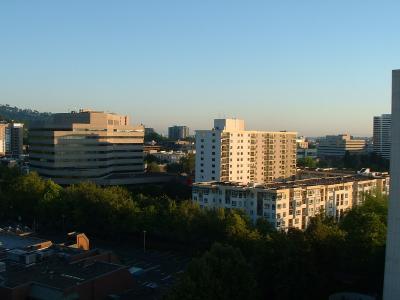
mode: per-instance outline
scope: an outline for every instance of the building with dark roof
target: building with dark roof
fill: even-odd
[[[129,271],[128,267],[120,264],[118,258],[111,252],[98,249],[89,249],[89,241],[84,234],[71,234],[67,243],[57,244],[48,241],[3,230],[0,234],[0,241],[2,245],[0,252],[0,299],[5,300],[34,299],[46,300],[69,299],[106,299],[111,295],[125,292],[131,290],[135,285],[133,277]],[[70,240],[75,238],[75,242]]]

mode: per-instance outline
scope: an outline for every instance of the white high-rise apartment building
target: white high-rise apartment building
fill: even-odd
[[[252,182],[268,182],[289,179],[296,175],[296,132],[287,132],[251,131],[245,130],[245,125],[244,120],[236,119],[214,119],[214,128],[210,130],[196,130],[196,172],[195,181],[200,182],[215,181],[226,182],[230,181],[235,182],[247,183]]]
[[[391,114],[383,114],[380,116],[375,116],[373,120],[373,146],[374,152],[387,159],[390,159],[391,137]]]
[[[0,156],[7,156],[11,157],[18,158],[23,154],[23,141],[24,125],[20,123],[0,123]]]

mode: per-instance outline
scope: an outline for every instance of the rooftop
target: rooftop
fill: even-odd
[[[203,182],[193,184],[198,187],[220,186],[224,186],[241,187],[244,189],[253,188],[257,188],[273,190],[286,189],[291,188],[311,186],[325,185],[329,185],[342,184],[352,182],[367,181],[373,179],[381,179],[388,178],[390,175],[384,174],[377,176],[372,177],[355,174],[356,175],[346,175],[334,177],[328,177],[314,178],[298,180],[282,182],[266,183],[259,184],[257,183],[244,184],[235,182]]]
[[[88,263],[76,263],[70,264],[65,259],[55,256],[53,256],[35,265],[27,266],[7,260],[6,262],[6,271],[2,285],[6,287],[12,288],[29,283],[35,283],[60,289],[64,289],[75,286],[84,282],[125,267],[123,266],[99,261],[95,261]]]
[[[48,242],[48,240],[42,239],[35,237],[30,236],[25,233],[19,234],[12,231],[7,228],[0,228],[0,247],[3,248],[8,249],[23,248],[27,248],[36,246],[36,245]]]

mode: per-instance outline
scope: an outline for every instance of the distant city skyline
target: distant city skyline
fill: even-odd
[[[185,126],[189,127],[190,136],[194,136],[196,130],[202,130],[207,128],[207,124],[202,127],[196,128],[193,127],[178,121],[178,122],[168,122],[168,115],[165,116],[166,127],[160,127],[152,126],[152,124],[142,122],[139,120],[131,118],[132,125],[142,124],[147,128],[151,128],[155,130],[155,132],[164,136],[168,136],[168,128],[172,126],[178,126],[177,124],[181,124],[179,126]],[[306,134],[295,129],[291,130],[298,132],[298,136],[313,137],[322,137],[328,135],[335,135],[348,133],[352,136],[357,137],[372,137],[373,134],[372,129],[371,125],[371,132],[364,134],[356,134],[345,129],[341,131],[327,131],[326,133],[322,132],[321,134]],[[18,108],[23,109],[27,109],[38,110],[39,112],[54,113],[65,113],[73,111],[78,111],[81,109],[87,109],[95,111],[103,111],[108,113],[125,114],[114,110],[108,110],[98,109],[90,107],[71,109],[62,111],[51,111],[39,110],[33,107],[27,107],[17,106]],[[251,127],[246,126],[246,129],[251,130],[261,131],[266,130],[287,131],[291,131],[285,128],[274,128],[266,126],[262,127]],[[244,119],[239,117],[233,116],[233,117],[225,115],[219,115],[214,118],[207,119],[208,122],[212,122],[214,119],[223,118],[233,118]],[[14,106],[14,104],[5,103],[11,106]],[[128,113],[127,115],[131,117],[132,115]],[[205,121],[200,123],[206,123]]]
[[[183,1],[119,1],[115,3],[103,1],[72,1],[62,3],[45,0],[38,2],[0,2],[0,33],[2,40],[0,51],[0,103],[42,111],[59,112],[88,108],[130,115],[133,123],[142,123],[166,135],[168,126],[179,124],[189,126],[192,135],[194,129],[207,129],[214,118],[235,117],[246,120],[247,129],[298,131],[299,135],[318,136],[348,132],[355,136],[372,136],[372,117],[390,112],[391,70],[399,67],[400,40],[396,38],[400,20],[397,15],[400,3],[391,1],[385,3],[358,1],[337,1],[330,3],[317,1],[274,3],[266,1],[238,2],[234,1],[203,1],[198,3]]]

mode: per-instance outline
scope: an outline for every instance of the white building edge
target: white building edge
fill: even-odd
[[[388,214],[388,229],[386,249],[385,274],[383,298],[385,300],[396,300],[400,299],[400,70],[392,70],[392,137],[391,160],[391,183]]]

